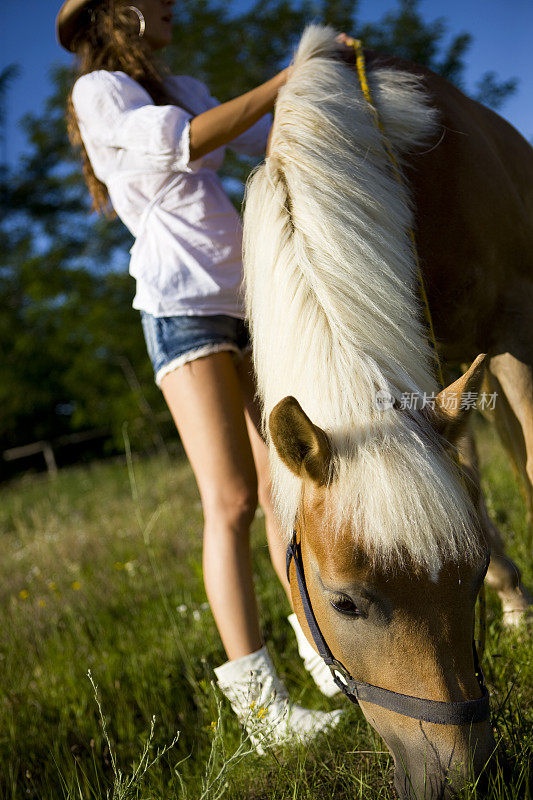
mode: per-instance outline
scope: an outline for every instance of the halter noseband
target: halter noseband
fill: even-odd
[[[286,562],[287,576],[290,582],[289,571],[292,560],[294,562],[299,590],[304,612],[310,631],[319,654],[330,669],[334,682],[352,703],[358,704],[359,700],[371,703],[407,717],[443,725],[462,725],[484,721],[490,716],[489,695],[484,683],[483,673],[479,664],[475,642],[473,646],[475,673],[482,693],[481,697],[475,700],[455,702],[436,701],[402,694],[370,684],[355,680],[341,662],[334,657],[319,627],[312,608],[306,582],[300,545],[294,530],[292,539],[287,548]]]

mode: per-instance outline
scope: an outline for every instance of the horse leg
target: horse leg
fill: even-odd
[[[519,358],[510,352],[503,351],[489,359],[488,379],[491,390],[498,394],[495,406],[495,419],[503,443],[508,451],[520,477],[525,496],[529,520],[533,523],[533,352],[527,361]]]
[[[469,432],[461,438],[458,448],[462,466],[467,477],[470,491],[476,506],[485,537],[489,543],[491,551],[490,563],[486,578],[487,584],[497,592],[502,604],[503,620],[504,624],[518,626],[524,618],[533,599],[521,582],[521,572],[515,563],[505,552],[502,536],[498,528],[490,518],[480,484],[478,458],[473,434]]]

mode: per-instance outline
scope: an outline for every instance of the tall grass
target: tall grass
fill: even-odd
[[[0,800],[131,800],[150,797],[154,800],[242,800],[314,800],[324,793],[337,800],[391,798],[391,760],[378,736],[369,728],[358,709],[349,707],[334,737],[257,756],[212,684],[212,668],[225,659],[206,600],[201,575],[201,506],[190,468],[182,456],[97,464],[64,470],[55,481],[32,475],[0,489],[0,525],[2,548],[0,569]],[[531,798],[533,666],[531,641],[525,631],[512,633],[502,627],[497,600],[489,593],[487,654],[484,665],[491,694],[497,737],[509,757],[510,771],[499,770],[492,778],[489,796],[501,800]],[[295,700],[326,710],[342,703],[323,699],[302,667],[286,617],[290,610],[269,562],[262,518],[258,514],[252,530],[256,581],[265,635],[277,666]],[[491,512],[506,535],[510,553],[523,568],[527,583],[533,584],[531,557],[532,542],[522,502],[506,460],[495,443],[492,431],[482,427],[483,478]],[[463,797],[475,797],[475,789],[468,786]]]

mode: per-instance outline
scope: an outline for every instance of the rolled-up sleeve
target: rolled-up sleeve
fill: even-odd
[[[201,165],[196,160],[192,168],[189,163],[190,131],[191,114],[176,105],[156,106],[147,92],[135,81],[124,73],[94,71],[79,78],[74,85],[72,96],[74,108],[79,121],[82,138],[86,134],[93,143],[127,151],[129,166],[134,167],[173,171],[193,171]]]

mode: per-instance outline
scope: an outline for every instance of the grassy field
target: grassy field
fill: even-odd
[[[62,471],[56,481],[32,475],[0,489],[0,524],[2,552],[0,563],[0,800],[179,799],[315,800],[323,795],[340,800],[392,798],[390,757],[357,708],[349,707],[334,738],[260,757],[252,753],[229,709],[214,689],[212,667],[224,662],[224,655],[204,594],[201,572],[201,507],[190,468],[181,456],[96,464]],[[533,665],[531,640],[524,631],[512,634],[502,627],[497,599],[489,592],[487,653],[484,664],[491,696],[497,738],[512,767],[506,776],[500,770],[491,783],[490,798],[530,798],[533,743]],[[290,610],[269,563],[262,519],[258,513],[253,528],[255,571],[265,635],[274,659],[295,700],[326,710],[345,703],[325,700],[302,668],[286,617]],[[489,508],[506,535],[510,554],[520,563],[529,584],[533,585],[531,536],[526,527],[524,507],[507,462],[488,428],[483,425],[481,446]],[[475,789],[468,788],[463,797],[475,797]]]

